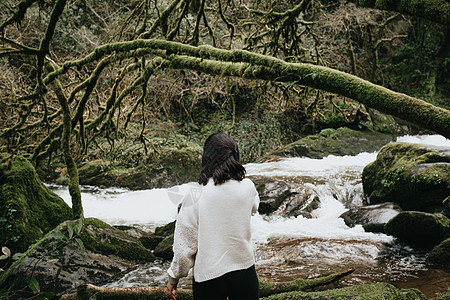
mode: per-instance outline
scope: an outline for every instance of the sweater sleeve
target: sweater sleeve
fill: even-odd
[[[198,205],[197,201],[193,201],[192,197],[187,192],[188,196],[183,199],[181,208],[176,221],[173,248],[174,256],[169,269],[168,270],[169,281],[173,284],[177,284],[179,279],[188,275],[189,270],[193,267],[198,245]]]

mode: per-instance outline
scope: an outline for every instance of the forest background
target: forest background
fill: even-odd
[[[4,163],[17,155],[25,155],[38,168],[44,168],[44,174],[59,164],[61,177],[70,177],[69,185],[74,203],[74,216],[80,215],[77,167],[96,159],[113,160],[127,168],[164,160],[164,146],[186,147],[192,143],[198,145],[211,133],[221,131],[233,135],[238,142],[245,162],[255,161],[282,146],[325,128],[348,128],[401,134],[431,129],[448,136],[449,79],[450,57],[448,15],[448,1],[420,1],[419,6],[386,5],[387,10],[374,9],[375,3],[362,1],[316,0],[288,1],[265,1],[199,0],[165,1],[156,0],[126,1],[77,0],[73,1],[7,0],[0,4],[1,47],[0,52],[0,149]],[[379,113],[375,108],[415,123],[416,125]],[[428,112],[414,109],[424,106]],[[298,75],[296,68],[304,68]]]

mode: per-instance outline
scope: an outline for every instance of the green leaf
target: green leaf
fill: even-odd
[[[40,287],[38,281],[33,277],[32,277],[29,282],[28,287],[34,292],[32,293],[38,294],[40,291]]]
[[[2,249],[2,253],[8,257],[11,256],[11,252],[10,249],[5,246],[3,246]]]
[[[75,231],[77,235],[80,235],[83,228],[84,222],[84,218],[79,218],[76,223],[75,227]]]
[[[10,256],[5,255],[1,255],[0,258],[0,260],[3,260],[8,258]]]
[[[81,253],[84,254],[85,249],[84,246],[83,241],[81,239],[77,238],[75,238],[75,241]]]
[[[72,239],[74,231],[73,224],[74,223],[68,222],[67,225],[67,227],[69,235],[69,239]]]

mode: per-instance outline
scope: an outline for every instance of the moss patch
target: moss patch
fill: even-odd
[[[13,253],[25,251],[29,245],[36,241],[63,221],[71,218],[72,211],[68,205],[62,199],[47,188],[40,180],[37,175],[35,170],[30,162],[23,158],[18,158],[9,164],[0,166],[0,245],[9,247]]]

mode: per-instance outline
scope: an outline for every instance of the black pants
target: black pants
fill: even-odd
[[[195,282],[195,278],[193,285],[193,295],[195,300],[227,300],[227,296],[229,300],[253,300],[259,298],[259,284],[255,268],[255,265],[247,269],[234,271],[225,274],[217,278],[203,282]]]

